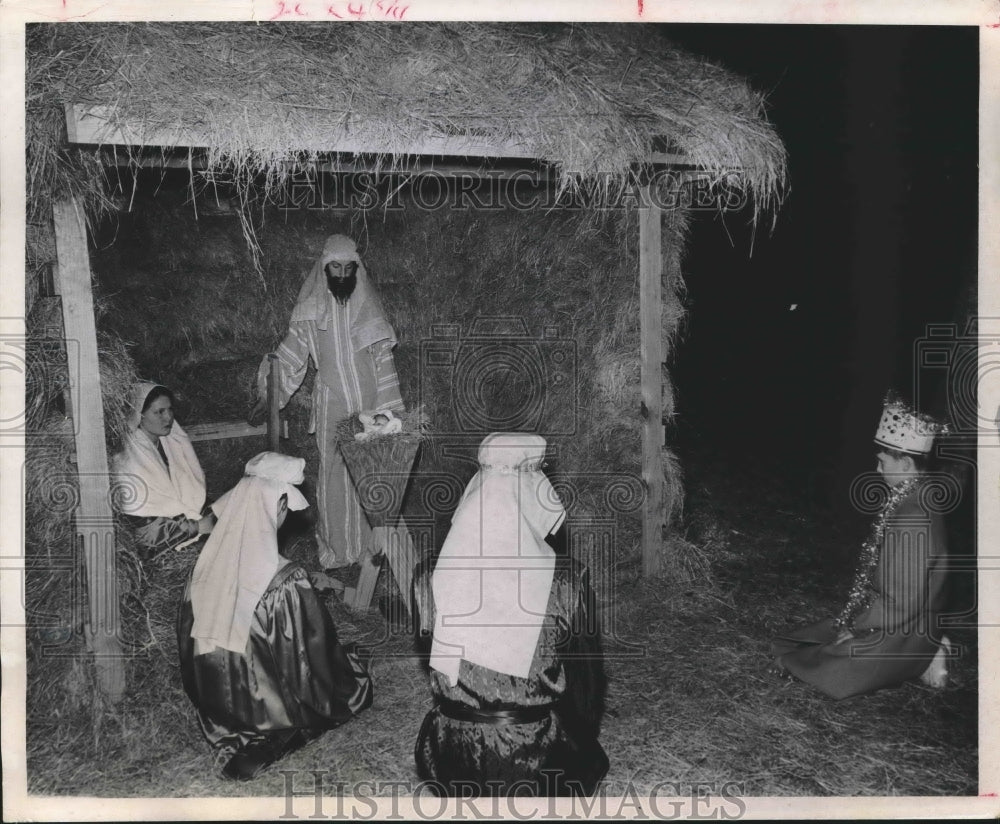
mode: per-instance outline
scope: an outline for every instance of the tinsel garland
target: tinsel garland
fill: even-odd
[[[887,522],[903,498],[911,494],[920,482],[921,478],[910,478],[892,488],[882,509],[874,521],[871,533],[863,544],[858,564],[845,606],[834,620],[834,626],[839,629],[849,627],[856,616],[870,605],[874,593],[872,579],[880,559],[882,544]]]

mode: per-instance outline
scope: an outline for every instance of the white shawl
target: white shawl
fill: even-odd
[[[241,654],[245,651],[255,608],[274,575],[285,562],[278,553],[277,534],[278,503],[282,495],[287,495],[288,510],[302,510],[309,505],[295,485],[303,482],[305,459],[264,451],[246,463],[244,478],[212,506],[219,519],[200,554],[193,572],[190,592],[193,614],[192,636],[196,641],[195,654],[205,654],[217,646]]]
[[[456,685],[461,659],[496,671],[527,678],[545,616],[553,576],[555,555],[543,539],[560,526],[566,513],[553,487],[539,467],[546,448],[543,437],[526,433],[494,433],[485,438],[479,450],[480,470],[469,483],[455,513],[430,583],[436,607],[430,665]]]
[[[112,460],[112,470],[116,487],[116,503],[123,512],[132,515],[150,517],[173,517],[179,515],[192,519],[199,519],[206,499],[206,490],[204,474],[189,437],[175,420],[169,435],[158,438],[169,461],[169,472],[159,455],[155,444],[146,433],[139,429],[142,405],[149,394],[158,384],[143,382],[136,385],[130,422],[131,430],[124,447]]]

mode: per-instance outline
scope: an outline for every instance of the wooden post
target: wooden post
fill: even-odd
[[[374,550],[385,554],[390,571],[396,581],[407,610],[413,615],[412,595],[411,591],[414,569],[417,562],[417,556],[413,541],[405,522],[401,516],[395,525],[373,527]],[[345,602],[355,610],[364,610],[369,607],[373,596],[381,565],[375,562],[373,556],[367,555],[362,561],[358,587],[349,594],[345,592]]]
[[[348,604],[353,610],[366,610],[370,605],[381,569],[381,564],[374,555],[366,553],[360,560],[360,573],[357,586],[351,594]],[[348,599],[345,593],[345,601]]]
[[[651,576],[660,571],[665,511],[662,448],[664,442],[662,368],[663,360],[661,210],[648,187],[642,194],[645,199],[639,210],[640,348],[640,370],[643,424],[642,429],[642,475],[646,489],[642,512],[642,558],[644,575]]]
[[[109,699],[116,702],[123,695],[125,687],[124,659],[120,639],[120,619],[116,572],[116,546],[113,520],[109,498],[110,482],[99,371],[95,319],[86,231],[81,208],[75,199],[58,201],[52,206],[56,242],[58,291],[61,296],[66,341],[76,341],[79,353],[79,364],[69,363],[69,373],[80,496],[75,519],[77,542],[83,554],[89,606],[86,624],[88,643],[95,656],[99,685]]]
[[[269,367],[267,383],[268,421],[268,449],[273,452],[280,452],[280,412],[278,382],[278,373],[279,365],[277,355],[271,352],[268,356]]]

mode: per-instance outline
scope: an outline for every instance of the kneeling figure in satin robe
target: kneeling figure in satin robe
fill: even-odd
[[[566,558],[557,558],[545,539],[563,522],[566,512],[540,467],[545,451],[545,439],[533,434],[512,433],[488,435],[479,449],[480,470],[465,490],[433,573],[419,570],[414,583],[422,637],[431,635],[430,684],[436,704],[423,721],[415,751],[418,775],[443,795],[592,795],[609,768],[608,758],[597,740],[606,686],[593,596],[586,569]]]
[[[247,781],[270,764],[325,732],[347,721],[372,704],[372,684],[366,669],[353,650],[339,643],[332,618],[301,566],[285,559],[278,552],[277,533],[289,510],[303,510],[308,504],[296,486],[303,481],[304,460],[265,451],[248,462],[244,478],[212,507],[220,517],[194,568],[184,596],[177,625],[183,684],[196,709],[205,738],[225,757],[224,776]]]

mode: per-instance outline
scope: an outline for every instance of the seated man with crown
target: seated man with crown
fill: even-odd
[[[886,402],[876,435],[877,468],[889,489],[861,553],[859,565],[845,605],[838,615],[778,636],[771,648],[778,671],[809,683],[832,698],[841,699],[894,686],[917,677],[930,686],[943,687],[947,679],[945,661],[950,645],[946,636],[938,636],[938,616],[945,602],[946,535],[942,515],[926,492],[928,463],[936,435],[946,431],[944,425],[918,414],[891,395]]]

